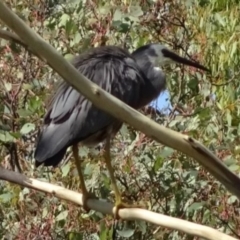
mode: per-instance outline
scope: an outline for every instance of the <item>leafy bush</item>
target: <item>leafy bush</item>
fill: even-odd
[[[225,162],[232,171],[239,173],[239,126],[240,105],[238,99],[240,89],[238,84],[239,72],[239,32],[238,1],[227,0],[201,1],[133,1],[67,1],[45,1],[47,2],[12,1],[8,2],[12,9],[38,33],[68,59],[79,52],[102,45],[119,45],[132,50],[148,42],[161,42],[168,45],[180,54],[195,59],[212,69],[212,75],[208,76],[192,68],[175,65],[165,68],[168,79],[168,86],[172,108],[168,109],[168,115],[161,114],[161,110],[152,112],[147,108],[140,110],[159,123],[200,140]],[[125,198],[131,201],[144,203],[149,209],[172,216],[207,225],[239,238],[239,200],[231,194],[204,169],[191,159],[176,151],[160,145],[125,124],[111,146],[118,182]],[[61,167],[54,169],[41,167],[37,170],[33,168],[33,156],[35,140],[45,109],[45,104],[53,90],[58,77],[46,64],[18,45],[1,39],[0,44],[0,136],[1,166],[18,169],[18,161],[25,175],[59,184],[76,191],[81,191],[75,165],[71,160],[71,152],[69,151]],[[87,215],[82,209],[60,200],[55,197],[10,184],[6,182],[0,182],[0,236],[4,239],[37,239],[37,235],[44,239],[110,239],[113,232],[113,219],[92,210]],[[83,166],[87,187],[102,198],[113,200],[107,171],[101,155],[101,149],[89,149],[82,147],[79,151],[80,156],[85,160]],[[198,239],[186,235],[181,232],[160,228],[144,222],[120,222],[117,227],[117,238],[142,239]]]

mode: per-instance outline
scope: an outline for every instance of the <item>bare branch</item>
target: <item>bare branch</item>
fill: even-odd
[[[0,29],[0,38],[2,38],[6,40],[12,41],[19,44],[20,45],[27,49],[28,49],[27,43],[26,45],[17,35],[6,30],[4,30]]]
[[[10,32],[9,31],[0,29],[0,38],[14,42],[20,45],[30,52],[32,53],[42,60],[44,60],[39,54],[30,48],[29,47],[28,45],[15,34]]]
[[[55,49],[34,32],[15,14],[0,0],[0,18],[3,22],[20,36],[27,45],[45,59],[47,59],[48,64],[71,85],[78,91],[91,101],[97,107],[123,121],[128,123],[160,143],[180,151],[197,160],[202,165],[230,191],[240,199],[240,178],[228,169],[221,160],[199,142],[192,138],[162,126],[148,118],[105,91],[100,87],[89,80],[80,73],[77,70],[71,63],[66,61]]]
[[[232,237],[218,231],[212,228],[204,226],[183,220],[171,217],[161,214],[138,208],[128,208],[126,209],[120,209],[118,213],[120,218],[124,220],[141,220],[149,222],[160,226],[178,230],[192,235],[204,238],[210,240],[220,239],[229,240],[237,240]],[[36,179],[30,178],[18,173],[4,169],[0,167],[0,179],[5,180],[26,187],[37,190],[43,192],[53,194],[60,199],[68,201],[78,205],[82,206],[83,202],[83,195],[60,186],[54,185],[47,182],[40,181]],[[92,199],[87,200],[87,206],[91,209],[100,212],[104,214],[109,214],[113,215],[114,208],[113,204],[102,200]]]

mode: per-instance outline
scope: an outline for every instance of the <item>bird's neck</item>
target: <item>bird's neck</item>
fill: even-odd
[[[145,83],[142,87],[140,92],[141,96],[144,96],[142,101],[143,101],[141,105],[146,105],[157,98],[160,94],[160,93],[164,91],[166,87],[166,80],[165,75],[160,67],[155,67],[149,60],[147,63],[144,61],[137,61],[138,65],[143,72],[146,77],[145,79]]]

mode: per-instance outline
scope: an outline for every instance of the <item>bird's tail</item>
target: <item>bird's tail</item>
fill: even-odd
[[[63,149],[56,154],[51,157],[48,158],[43,160],[44,159],[42,159],[38,157],[38,153],[36,149],[35,156],[35,166],[37,167],[41,165],[42,164],[44,164],[44,166],[51,166],[55,167],[56,166],[60,163],[64,156],[66,152],[67,148],[65,148]]]

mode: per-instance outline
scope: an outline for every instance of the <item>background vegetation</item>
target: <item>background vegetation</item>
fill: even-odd
[[[177,131],[187,134],[199,140],[224,161],[232,171],[239,173],[240,160],[239,135],[240,131],[239,118],[240,113],[239,90],[239,51],[240,21],[239,14],[240,4],[237,0],[161,1],[116,1],[64,1],[56,0],[46,1],[8,0],[8,5],[38,33],[68,59],[74,55],[89,48],[101,45],[119,45],[132,50],[146,43],[153,42],[161,42],[182,55],[198,61],[211,68],[212,73],[210,77],[195,69],[176,65],[165,68],[168,78],[168,88],[172,105],[168,115],[163,115],[161,111],[148,108],[140,110],[158,122]],[[193,160],[178,152],[158,144],[130,127],[124,125],[114,142],[112,149],[118,182],[126,198],[133,201],[145,203],[151,210],[213,227],[240,239],[240,223],[239,200],[228,191]],[[80,191],[77,173],[70,151],[60,169],[44,168],[35,169],[33,156],[35,139],[45,111],[45,104],[58,78],[51,69],[24,49],[17,45],[0,39],[0,164],[6,168],[22,169],[25,175],[59,184],[76,191]],[[92,211],[87,214],[80,208],[59,200],[57,198],[4,182],[0,182],[0,239],[111,239],[113,222],[111,218]],[[79,149],[80,156],[85,159],[84,170],[87,187],[99,197],[111,200],[113,196],[105,165],[101,160],[101,148],[89,149],[83,147]],[[118,239],[198,239],[186,235],[181,232],[166,229],[142,222],[119,223],[117,227]],[[1,24],[2,30],[7,28]]]

